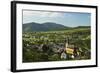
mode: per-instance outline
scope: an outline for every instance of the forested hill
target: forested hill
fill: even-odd
[[[40,24],[38,23],[33,22],[29,23],[23,24],[23,32],[30,32],[43,31],[54,31],[61,30],[74,29],[72,27],[68,27],[61,24],[54,23],[52,22],[48,22]],[[90,26],[77,26],[79,27],[74,27],[77,28],[90,28]]]

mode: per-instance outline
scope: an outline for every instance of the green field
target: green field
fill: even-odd
[[[22,40],[23,42],[23,62],[38,62],[53,61],[62,61],[77,60],[84,60],[91,59],[91,33],[90,28],[71,28],[73,29],[64,30],[54,31],[50,31],[34,32],[23,32]],[[70,49],[74,50],[73,54],[69,53],[67,53],[65,49],[66,47],[66,43],[68,44],[68,48],[72,48]]]

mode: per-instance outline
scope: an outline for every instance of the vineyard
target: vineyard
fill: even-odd
[[[72,29],[65,30],[55,31],[50,31],[28,32],[23,32],[22,40],[23,42],[23,62],[39,62],[56,61],[61,61],[78,60],[84,60],[91,59],[91,35],[90,35],[91,33],[90,28],[74,28]]]

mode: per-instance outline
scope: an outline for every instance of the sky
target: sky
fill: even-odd
[[[71,12],[59,12],[45,11],[37,11],[27,10],[23,10],[23,24],[33,22],[40,23],[41,24],[47,22],[51,22],[61,24],[65,26],[73,27],[82,26],[90,26],[91,22],[91,14],[89,13],[85,13]]]

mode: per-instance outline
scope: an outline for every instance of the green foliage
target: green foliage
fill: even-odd
[[[56,31],[40,32],[24,32],[23,35],[23,62],[37,62],[52,61],[68,60],[76,60],[90,59],[91,57],[91,43],[90,28],[78,28],[76,29],[70,30]],[[63,47],[64,49],[65,47],[66,42],[69,42],[69,44],[77,46],[79,49],[76,51],[80,54],[78,55],[73,59],[71,57],[71,55],[67,54],[67,58],[65,59],[61,59],[61,51],[60,53],[57,51]]]
[[[57,54],[53,54],[55,55],[49,56],[49,60],[52,61],[60,61],[61,60],[59,55]]]

